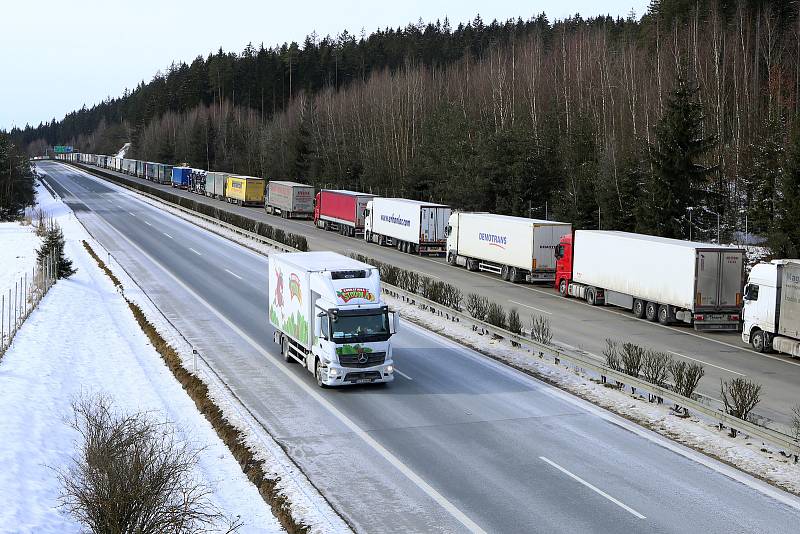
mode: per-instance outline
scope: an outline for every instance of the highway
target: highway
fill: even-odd
[[[721,532],[793,532],[800,517],[800,500],[645,430],[548,385],[404,322],[394,339],[396,366],[404,374],[386,386],[318,390],[311,374],[282,361],[266,316],[267,287],[266,258],[138,200],[134,194],[55,162],[38,163],[48,182],[64,199],[91,233],[107,248],[238,395],[338,511],[358,532]],[[583,307],[533,292],[522,298],[520,288],[510,287],[519,299],[578,316]],[[695,339],[586,308],[600,324],[613,321],[680,339]],[[421,259],[399,256],[418,266]]]
[[[306,235],[312,250],[332,250],[344,253],[356,252],[457,285],[464,293],[473,292],[483,295],[509,309],[516,308],[525,322],[529,321],[530,314],[542,315],[550,319],[554,332],[554,339],[564,346],[580,348],[602,360],[606,337],[633,342],[671,354],[673,358],[704,364],[705,374],[698,389],[700,393],[718,400],[720,396],[720,381],[738,377],[750,379],[763,385],[762,399],[755,412],[777,422],[784,427],[791,425],[792,408],[800,402],[800,361],[780,354],[758,354],[742,343],[739,333],[699,333],[689,326],[664,326],[637,319],[629,312],[613,307],[591,307],[581,301],[562,298],[549,286],[503,282],[496,274],[474,273],[447,265],[443,258],[418,257],[315,228],[310,221],[288,220],[266,214],[263,209],[241,207],[164,185],[146,182],[151,186],[261,220],[288,231]],[[131,182],[144,180],[111,171],[107,171]]]

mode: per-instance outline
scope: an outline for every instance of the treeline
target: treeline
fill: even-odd
[[[722,241],[748,239],[743,230],[769,239],[776,255],[800,254],[800,200],[800,138],[797,121],[800,86],[800,36],[796,4],[778,1],[655,0],[641,20],[576,17],[552,24],[544,17],[484,25],[479,19],[453,30],[443,23],[377,32],[368,38],[308,39],[300,48],[293,44],[276,49],[248,49],[239,55],[218,53],[175,68],[124,97],[68,116],[64,121],[14,133],[26,141],[59,139],[92,152],[110,137],[98,130],[129,131],[135,157],[237,172],[446,202],[460,208],[570,220],[578,227],[633,230],[669,236],[716,240],[718,215]]]
[[[28,156],[12,143],[10,135],[0,132],[0,221],[11,221],[19,219],[23,215],[25,207],[33,204],[35,199],[34,177]]]

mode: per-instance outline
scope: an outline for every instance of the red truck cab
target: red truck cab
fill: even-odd
[[[569,234],[561,237],[559,244],[556,248],[555,252],[556,260],[556,267],[555,286],[562,296],[567,296],[569,285],[572,280],[573,260],[573,235]]]

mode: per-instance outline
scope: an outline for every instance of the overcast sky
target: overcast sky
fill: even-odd
[[[315,0],[274,2],[266,0],[134,0],[127,2],[112,0],[75,0],[71,2],[48,0],[14,0],[3,3],[3,16],[0,25],[0,130],[62,118],[67,112],[97,103],[108,97],[121,95],[125,88],[133,88],[142,80],[149,81],[158,70],[164,70],[174,61],[189,61],[219,48],[239,52],[250,42],[268,46],[290,41],[302,42],[304,37],[314,31],[320,36],[339,34],[343,30],[359,35],[363,29],[368,33],[378,28],[404,26],[421,18],[426,22],[449,17],[452,26],[471,20],[479,13],[485,22],[520,17],[526,19],[544,11],[551,21],[577,13],[587,17],[602,14],[625,17],[633,8],[638,18],[646,9],[649,0],[528,0],[404,0],[387,2],[350,0]]]

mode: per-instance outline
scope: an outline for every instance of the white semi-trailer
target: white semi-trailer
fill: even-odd
[[[745,251],[738,248],[616,231],[578,230],[571,236],[565,236],[557,249],[558,263],[556,286],[562,295],[585,299],[591,305],[609,304],[632,310],[636,317],[667,324],[678,321],[694,325],[697,330],[738,330],[740,325]]]
[[[556,266],[555,251],[562,236],[571,234],[572,228],[570,223],[525,218],[485,213],[468,213],[456,212],[451,215],[447,229],[447,260],[449,264],[463,266],[472,271],[486,271],[498,274],[505,280],[511,281],[554,282]]]
[[[446,247],[446,229],[452,208],[444,205],[407,199],[376,197],[368,202],[365,212],[365,230],[364,237],[366,241],[383,245],[393,246],[404,252],[424,254],[444,254]]]
[[[390,311],[382,299],[379,273],[377,268],[333,252],[305,252],[299,253],[271,254],[269,258],[269,322],[275,328],[273,340],[281,346],[281,353],[286,361],[297,361],[314,374],[320,387],[354,384],[391,382],[395,376],[390,339],[397,329],[398,315]]]
[[[744,294],[744,322],[742,338],[745,343],[750,343],[757,352],[764,352],[772,350],[800,358],[800,259],[793,260],[774,260],[769,263],[761,263],[754,266],[750,273]]]
[[[304,218],[309,219],[313,217],[314,207],[314,186],[288,181],[270,181],[267,185],[265,208],[267,213],[279,215],[284,218]]]

